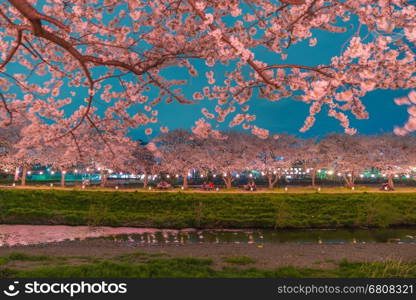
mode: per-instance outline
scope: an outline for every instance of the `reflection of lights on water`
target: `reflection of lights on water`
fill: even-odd
[[[130,228],[114,228],[98,227],[93,230],[82,226],[76,227],[61,226],[50,228],[52,226],[0,225],[0,229],[4,233],[0,235],[0,245],[35,244],[78,239],[83,240],[87,238],[100,238],[109,239],[115,242],[126,242],[140,244],[167,244],[171,243],[178,244],[208,244],[212,243],[265,245],[265,243],[300,242],[311,242],[320,244],[331,243],[364,243],[361,241],[357,241],[355,237],[345,236],[341,231],[339,237],[332,235],[327,236],[324,232],[319,231],[320,237],[315,238],[308,232],[301,232],[301,235],[292,235],[288,232],[282,231],[242,231],[238,230],[228,231],[216,230],[212,231],[176,230],[138,229]],[[409,243],[415,243],[416,236],[410,234],[405,237],[397,236],[391,237],[388,241],[396,243],[402,242]],[[34,230],[34,227],[39,235],[28,234]],[[369,235],[369,242],[374,239]]]

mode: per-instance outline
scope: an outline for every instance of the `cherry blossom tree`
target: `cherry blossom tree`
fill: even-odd
[[[416,131],[416,90],[413,90],[405,97],[395,99],[395,103],[398,105],[405,105],[409,106],[407,110],[409,117],[407,121],[403,127],[395,127],[394,132],[396,134],[402,136],[406,135],[411,132]]]
[[[255,156],[253,168],[259,170],[267,178],[269,189],[273,189],[284,172],[285,169],[292,167],[294,163],[300,160],[301,156],[301,146],[298,139],[293,136],[285,134],[280,135],[270,136],[265,139],[256,138],[252,140],[257,150],[257,152]]]
[[[105,126],[103,130],[98,133],[92,128],[90,128],[83,139],[83,143],[79,144],[81,151],[85,148],[90,150],[82,152],[82,164],[87,166],[89,165],[100,170],[101,186],[105,187],[108,175],[114,172],[127,172],[137,174],[138,168],[141,165],[137,165],[137,156],[135,156],[135,151],[137,151],[137,143],[124,135],[123,131],[118,130],[111,127],[112,122],[109,122],[109,127]]]
[[[149,144],[145,145],[141,142],[137,142],[136,147],[132,151],[131,157],[132,155],[133,160],[126,163],[129,168],[134,174],[138,174],[142,173],[143,185],[145,189],[148,185],[148,178],[149,174],[155,173],[156,159],[156,155],[160,155],[156,153],[157,149],[152,148],[152,145],[149,146]]]
[[[306,139],[300,141],[302,153],[301,161],[303,162],[303,166],[307,171],[311,178],[311,183],[312,187],[316,187],[316,178],[318,169],[323,168],[327,168],[329,164],[328,157],[332,151],[328,151],[328,149],[322,148],[320,143],[315,139]]]
[[[203,144],[203,142],[190,132],[181,129],[177,129],[161,135],[152,141],[157,146],[157,150],[160,156],[161,162],[161,170],[170,174],[176,178],[176,174],[181,175],[183,181],[183,187],[188,188],[188,175],[192,169],[201,167],[200,159],[201,153],[205,151]]]
[[[329,116],[338,119],[348,135],[355,133],[346,114],[348,110],[358,119],[368,118],[368,113],[360,99],[369,92],[378,89],[410,89],[416,87],[414,46],[416,42],[415,3],[407,0],[253,0],[211,1],[202,0],[112,1],[64,1],[8,0],[0,3],[0,44],[1,126],[13,123],[16,115],[23,114],[35,126],[50,125],[48,143],[63,136],[78,135],[82,124],[87,123],[100,133],[98,113],[103,111],[104,118],[126,128],[144,126],[158,121],[157,104],[161,102],[191,104],[206,99],[217,100],[215,110],[203,109],[203,120],[196,124],[194,132],[206,132],[208,121],[223,122],[230,116],[229,126],[241,126],[263,138],[269,132],[251,123],[257,118],[251,113],[248,103],[251,98],[263,98],[273,101],[291,97],[310,105],[310,113],[300,131],[306,131],[312,126],[318,113],[325,107]],[[291,48],[305,40],[312,48],[319,43],[318,30],[334,34],[346,32],[351,26],[355,26],[347,43],[340,48],[340,55],[332,58],[322,65],[286,63]],[[189,77],[170,79],[165,74],[177,70],[174,68],[186,68],[190,76],[199,76],[199,72],[205,73],[207,84],[202,90],[195,90],[193,96],[186,95],[181,87],[188,84]],[[214,67],[220,64],[226,67],[225,80],[218,81],[218,71]],[[257,53],[260,48],[269,57],[261,59]],[[151,99],[152,91],[157,91],[158,95]],[[199,62],[205,63],[206,67],[200,69]]]
[[[15,156],[22,156],[23,161],[29,154],[33,161],[36,157],[36,162],[43,165],[50,165],[61,173],[61,185],[65,186],[65,174],[71,171],[75,168],[92,167],[100,168],[102,183],[104,185],[108,170],[126,171],[130,168],[126,164],[131,158],[132,150],[136,144],[126,136],[126,131],[122,128],[117,127],[118,123],[105,118],[100,118],[95,115],[93,117],[94,123],[83,123],[78,129],[77,134],[68,134],[56,139],[56,134],[57,126],[48,124],[30,123],[21,130],[23,136],[15,146],[19,150]],[[100,125],[93,126],[95,122]]]
[[[352,188],[354,187],[356,178],[359,173],[367,168],[366,162],[368,158],[367,156],[369,149],[366,147],[365,142],[368,138],[365,136],[357,136],[359,135],[352,136],[337,134],[331,134],[324,138],[320,143],[320,149],[327,149],[327,158],[329,159],[332,170],[338,176],[342,176],[345,181],[347,187]]]
[[[24,137],[27,135],[26,128],[22,122],[19,126],[12,125],[0,128],[0,135],[4,150],[1,161],[2,165],[8,169],[15,169],[15,174],[14,181],[19,180],[19,175],[21,172],[21,185],[25,185],[26,181],[27,175],[31,166],[45,162],[43,159],[43,154],[38,147],[35,147],[32,143],[27,144]]]
[[[21,139],[20,130],[21,132],[21,127],[16,126],[13,125],[11,126],[0,128],[0,163],[2,167],[8,170],[15,170],[14,182],[19,180],[20,168],[23,166],[25,166],[23,171],[21,184],[25,186],[26,180],[26,174],[29,161],[23,161],[15,155],[18,150],[15,146],[17,142]]]
[[[410,171],[410,167],[412,167],[412,163],[416,158],[414,152],[416,139],[410,136],[407,137],[397,136],[390,134],[384,134],[386,135],[371,136],[367,137],[366,142],[368,146],[368,158],[365,164],[367,164],[383,173],[388,178],[388,184],[392,189],[394,186],[394,175]]]
[[[204,144],[203,144],[205,156],[211,167],[211,171],[213,174],[222,176],[222,178],[227,188],[231,188],[234,180],[233,173],[240,173],[245,171],[253,165],[257,152],[256,146],[252,139],[252,135],[243,132],[235,131],[224,131],[221,139],[215,138],[210,138],[206,139]]]

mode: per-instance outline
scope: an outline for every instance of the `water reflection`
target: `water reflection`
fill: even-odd
[[[118,228],[106,227],[71,226],[13,225],[0,225],[0,246],[30,245],[57,242],[68,240],[82,240],[96,238],[138,244],[175,244],[198,243],[216,243],[255,244],[292,242],[301,243],[367,243],[371,242],[396,243],[416,243],[416,228],[398,229],[370,229],[348,230],[344,229],[334,230],[207,230],[185,229],[181,230],[145,228],[132,228],[122,227]]]

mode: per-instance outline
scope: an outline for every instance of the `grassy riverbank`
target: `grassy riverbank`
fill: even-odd
[[[197,193],[120,192],[45,190],[24,190],[2,189],[0,193],[0,224],[50,224],[128,226],[168,228],[184,228],[188,227],[211,228],[298,228],[321,227],[339,227],[416,225],[416,193],[381,193],[299,194],[279,194]]]
[[[416,263],[395,261],[375,262],[367,263],[342,261],[336,264],[334,268],[324,269],[318,267],[312,268],[303,268],[288,266],[272,269],[260,269],[249,266],[255,261],[247,257],[224,258],[225,265],[219,266],[211,259],[186,257],[168,257],[162,254],[151,254],[139,252],[126,254],[104,259],[94,258],[82,256],[62,257],[38,256],[19,253],[13,253],[6,256],[0,257],[0,278],[11,277],[15,278],[30,277],[69,278],[102,278],[109,277],[160,278],[220,278],[224,277],[243,278],[285,278],[292,277],[367,278],[384,278],[389,277],[412,278],[416,277]]]

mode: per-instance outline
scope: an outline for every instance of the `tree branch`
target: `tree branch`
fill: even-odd
[[[289,64],[282,64],[280,65],[271,65],[264,68],[263,69],[263,70],[287,68],[293,68],[309,70],[317,72],[323,75],[328,77],[333,78],[334,76],[326,72],[325,72],[318,68],[311,67],[299,65]]]
[[[0,92],[0,97],[4,105],[5,109],[9,115],[9,120],[10,118],[9,124],[8,122],[7,126],[12,124],[13,120],[13,116],[11,111],[9,109],[7,105],[6,100],[3,94],[1,93]]]
[[[2,70],[8,63],[13,57],[16,52],[21,44],[22,40],[22,38],[23,34],[21,29],[18,29],[17,31],[16,44],[11,50],[7,56],[5,60],[0,66],[0,70]]]

